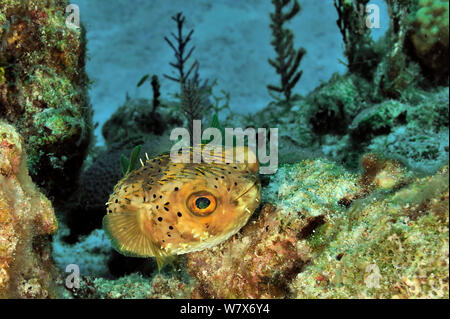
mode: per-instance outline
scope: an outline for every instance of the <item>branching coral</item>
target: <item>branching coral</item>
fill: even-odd
[[[279,74],[281,78],[281,85],[268,85],[267,88],[271,91],[279,92],[284,94],[287,103],[289,103],[291,99],[292,90],[302,76],[302,71],[298,69],[302,59],[306,52],[303,48],[295,50],[293,44],[294,35],[292,31],[283,27],[284,23],[294,18],[301,8],[297,0],[272,0],[272,2],[275,7],[275,12],[270,14],[272,22],[269,26],[272,30],[273,39],[271,43],[277,54],[276,60],[270,59],[268,61],[275,69],[277,74]],[[292,6],[288,12],[284,14],[283,10],[292,2]]]
[[[211,90],[207,80],[201,83],[198,72],[199,68],[199,64],[196,60],[186,72],[185,65],[191,56],[195,48],[193,46],[186,54],[186,49],[194,31],[193,28],[185,38],[183,35],[183,29],[185,18],[181,12],[171,18],[177,23],[178,35],[172,34],[177,43],[177,46],[165,36],[166,41],[173,50],[176,59],[176,63],[170,63],[171,66],[177,70],[179,74],[178,78],[164,74],[165,77],[173,81],[180,83],[181,88],[180,103],[181,112],[185,115],[188,125],[191,138],[193,135],[193,120],[202,120],[205,107],[209,105],[209,93]]]
[[[191,65],[187,71],[185,69],[185,65],[188,60],[191,56],[196,46],[193,47],[186,53],[187,46],[194,32],[193,28],[185,38],[183,35],[183,29],[185,18],[181,12],[171,18],[177,23],[178,34],[170,33],[176,41],[177,47],[168,37],[164,37],[165,40],[170,46],[173,49],[176,60],[176,63],[170,63],[171,66],[176,69],[179,73],[178,78],[167,75],[163,75],[167,78],[173,81],[178,82],[182,84],[188,79],[193,70],[198,69],[198,62],[196,61]]]
[[[180,107],[187,120],[188,124],[188,128],[190,133],[191,139],[193,136],[193,120],[202,120],[206,108],[209,104],[208,95],[208,91],[207,80],[201,85],[198,79],[198,75],[197,72],[193,79],[189,79],[182,84],[181,98]]]

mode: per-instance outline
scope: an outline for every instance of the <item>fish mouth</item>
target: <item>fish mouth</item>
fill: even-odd
[[[237,200],[245,195],[253,188],[258,185],[259,185],[259,181],[257,179],[250,187],[235,199],[236,200]]]

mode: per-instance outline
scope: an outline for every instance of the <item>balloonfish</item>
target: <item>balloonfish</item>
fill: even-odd
[[[210,248],[226,240],[239,231],[246,223],[261,201],[261,186],[258,174],[258,161],[225,162],[225,155],[220,163],[174,163],[168,154],[161,155],[149,160],[147,155],[145,161],[141,160],[142,167],[131,172],[118,182],[107,203],[107,213],[103,219],[103,227],[114,248],[123,255],[137,257],[155,257],[159,268],[163,267],[173,256]],[[247,159],[255,158],[254,153],[243,147]]]

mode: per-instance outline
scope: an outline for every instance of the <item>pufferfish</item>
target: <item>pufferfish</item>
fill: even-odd
[[[107,203],[107,213],[103,219],[103,227],[114,248],[123,255],[137,257],[155,257],[159,268],[163,267],[173,256],[210,248],[226,240],[239,231],[246,223],[261,201],[261,185],[257,173],[259,168],[257,161],[247,161],[239,163],[225,163],[225,159],[220,163],[175,163],[171,161],[169,154],[160,155],[150,160],[147,155],[145,162],[141,160],[142,167],[131,172],[118,182]],[[255,158],[252,152],[244,148],[247,158]]]

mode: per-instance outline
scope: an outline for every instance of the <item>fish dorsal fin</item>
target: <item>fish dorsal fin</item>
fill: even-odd
[[[142,211],[136,211],[134,212],[130,212],[110,213],[104,216],[103,221],[103,227],[112,244],[113,248],[123,255],[131,257],[155,257],[158,265],[158,269],[160,269],[173,260],[171,255],[162,250],[142,231],[140,219],[144,217]]]

